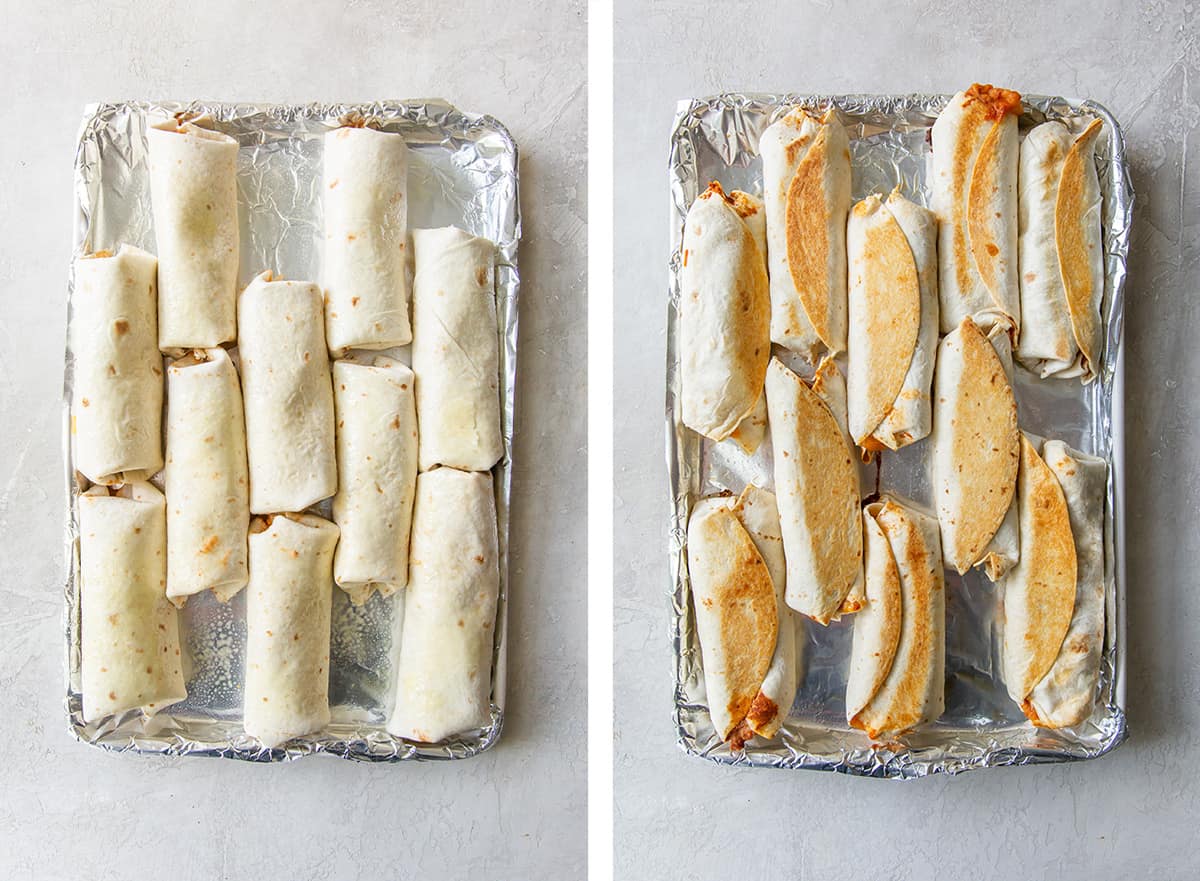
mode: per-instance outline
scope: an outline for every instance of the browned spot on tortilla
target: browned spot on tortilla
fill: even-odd
[[[867,320],[862,335],[871,368],[866,393],[865,423],[854,427],[857,443],[865,449],[876,450],[884,448],[871,437],[886,417],[899,396],[916,348],[920,321],[920,289],[916,263],[905,233],[891,212],[879,204],[879,198],[875,196],[857,204],[852,211],[859,218],[868,218],[863,238],[862,271],[862,291],[868,306],[866,310]]]
[[[356,307],[360,301],[360,297],[356,296],[351,298],[351,302],[352,306]]]
[[[1021,560],[1008,582],[1007,591],[1013,592],[1012,604],[1020,601],[1021,617],[1027,624],[1021,636],[1021,669],[1009,686],[1026,698],[1050,670],[1058,656],[1069,627],[1074,608],[1077,571],[1076,551],[1065,497],[1056,477],[1026,437],[1021,435],[1020,488]]]
[[[935,626],[934,607],[936,594],[944,588],[941,572],[911,512],[889,499],[884,503],[875,520],[891,549],[904,548],[904,569],[908,578],[900,582],[903,590],[901,625],[908,635],[904,657],[896,656],[892,664],[903,664],[894,688],[889,686],[889,703],[885,706],[870,705],[851,722],[852,726],[866,730],[873,740],[885,732],[892,736],[899,736],[920,724],[924,715],[929,671],[933,664],[938,641],[944,639],[944,633]],[[897,634],[897,652],[901,638]]]
[[[216,548],[219,543],[219,537],[214,534],[206,539],[199,549],[199,553],[206,554],[211,553]]]
[[[972,173],[967,196],[967,226],[971,255],[978,273],[991,296],[993,303],[999,307],[1004,302],[1000,287],[998,257],[1000,250],[993,238],[994,226],[991,222],[991,207],[998,191],[1001,175],[999,145],[1004,123],[1002,118],[993,124],[980,147]]]
[[[114,322],[114,329],[118,336],[126,334],[129,330],[129,323],[125,320],[121,319]]]
[[[957,329],[963,367],[959,382],[958,410],[945,416],[954,420],[951,441],[951,462],[966,466],[954,479],[962,482],[963,507],[953,543],[945,548],[946,556],[960,574],[980,560],[988,544],[1006,515],[1015,493],[1020,452],[1015,398],[999,357],[989,341],[970,318],[965,318]]]
[[[1098,356],[1098,316],[1091,306],[1096,295],[1089,257],[1086,224],[1089,219],[1085,214],[1088,206],[1084,204],[1087,188],[1087,176],[1097,173],[1090,162],[1092,146],[1102,129],[1102,121],[1096,118],[1072,145],[1064,161],[1055,211],[1055,230],[1058,247],[1059,267],[1074,335],[1082,357],[1085,374],[1094,374]]]
[[[400,420],[399,415],[394,417],[391,423],[391,427],[394,429],[400,429]]]
[[[86,408],[90,406],[90,402],[88,398],[85,397],[81,399],[81,405]]]
[[[778,623],[774,585],[765,562],[736,514],[728,507],[721,506],[704,512],[688,526],[688,563],[697,600],[711,599],[715,605],[708,607],[716,618],[719,646],[711,647],[723,655],[728,698],[729,730],[717,732],[727,740],[735,727],[745,719],[760,688],[775,649]]]
[[[830,246],[824,185],[828,166],[829,126],[822,126],[809,150],[801,161],[789,186],[786,198],[785,233],[788,268],[802,306],[817,335],[829,345],[828,259]]]

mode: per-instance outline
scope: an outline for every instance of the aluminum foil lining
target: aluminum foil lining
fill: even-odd
[[[949,95],[818,95],[729,93],[680,103],[670,144],[671,247],[667,348],[667,455],[672,495],[669,548],[673,586],[673,640],[676,657],[675,711],[678,744],[687,752],[721,763],[829,770],[866,776],[906,778],[1004,765],[1089,759],[1110,751],[1126,738],[1125,697],[1123,360],[1121,356],[1123,299],[1133,195],[1120,128],[1107,110],[1094,102],[1025,95],[1020,132],[1047,119],[1093,115],[1105,122],[1095,153],[1102,192],[1106,280],[1102,312],[1106,342],[1099,381],[1085,387],[1077,380],[1042,380],[1018,365],[1013,378],[1021,428],[1106,458],[1109,464],[1105,518],[1107,617],[1100,691],[1093,717],[1075,730],[1057,732],[1035,729],[1009,697],[1001,679],[1001,638],[997,589],[980,572],[946,573],[946,711],[938,722],[904,738],[904,745],[872,746],[866,735],[845,725],[844,700],[854,616],[828,626],[801,624],[801,686],[783,729],[773,740],[753,739],[738,753],[720,740],[710,721],[685,559],[686,519],[696,499],[723,491],[738,492],[749,482],[773,489],[769,437],[755,456],[746,455],[732,440],[716,444],[682,426],[678,401],[678,312],[682,235],[687,208],[709,182],[762,195],[762,170],[757,146],[762,130],[792,106],[824,107],[832,102],[839,108],[851,139],[854,200],[900,187],[907,198],[928,205],[929,131]],[[928,439],[896,452],[884,452],[880,465],[863,466],[863,483],[931,506]],[[785,356],[788,365],[811,374],[813,369]]]
[[[81,489],[75,473],[68,429],[73,367],[69,328],[64,387],[64,454],[67,482],[65,623],[67,639],[67,707],[71,732],[78,740],[114,751],[216,756],[256,761],[280,761],[320,752],[363,761],[466,758],[485,750],[499,738],[503,722],[506,672],[507,560],[518,302],[517,246],[520,235],[517,146],[503,125],[491,117],[460,111],[443,100],[434,99],[353,104],[270,105],[156,102],[123,102],[89,105],[85,110],[74,167],[75,255],[128,243],[156,252],[149,192],[146,129],[181,110],[210,116],[213,127],[239,140],[238,174],[241,262],[238,281],[243,288],[261,270],[272,269],[286,278],[320,280],[323,236],[320,189],[323,134],[358,115],[383,130],[402,133],[409,148],[409,229],[456,225],[497,242],[496,285],[501,361],[502,423],[505,455],[493,470],[498,515],[501,586],[494,653],[491,724],[435,745],[411,743],[386,733],[385,726],[393,701],[405,592],[386,598],[376,595],[358,608],[333,583],[330,689],[332,723],[321,733],[293,740],[283,748],[264,750],[241,730],[245,651],[245,591],[224,605],[207,592],[190,597],[179,617],[189,697],[147,720],[136,709],[94,725],[83,722],[80,688],[79,570],[76,498]],[[410,364],[409,346],[384,352]],[[329,518],[329,500],[310,509]],[[70,324],[72,279],[68,288],[68,329]]]

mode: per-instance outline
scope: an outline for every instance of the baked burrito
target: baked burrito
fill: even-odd
[[[449,468],[439,468],[418,475],[411,544],[410,567],[399,659],[395,707],[387,726],[389,733],[417,742],[435,742],[491,724],[492,668],[499,587],[498,534],[491,473],[471,473]]]
[[[860,607],[863,587],[859,476],[852,443],[846,430],[845,383],[832,358],[823,359],[810,385],[773,357],[768,367],[766,390],[773,449],[775,487],[787,566],[786,601],[791,608],[823,624]]]
[[[71,343],[74,355],[71,421],[75,468],[92,482],[107,485],[143,480],[160,470],[163,464],[161,421],[163,393],[163,360],[156,343],[156,260],[151,254],[124,244],[115,255],[105,250],[76,259],[71,324]]]
[[[1007,321],[1015,334],[1020,330],[1017,243],[1018,118],[1022,102],[1017,92],[977,83],[953,96],[932,127],[932,206],[939,219],[939,287],[941,332],[950,333],[966,316],[987,327],[999,318]]]
[[[801,108],[794,109],[765,129],[758,148],[763,160],[764,200],[766,212],[771,309],[771,341],[797,352],[813,363],[821,353],[834,354],[844,351],[846,344],[846,222],[851,200],[851,171],[848,135],[832,106],[820,119]]]
[[[236,295],[239,265],[239,238],[237,196],[237,140],[206,127],[206,117],[188,121],[175,117],[147,130],[152,208],[159,263],[158,344],[164,351],[212,347],[236,338]]]
[[[246,666],[243,729],[268,749],[280,746],[293,738],[321,730],[331,719],[328,699],[333,556],[338,537],[337,526],[313,514],[284,514],[256,519],[251,523],[249,541],[250,575],[246,604]]]
[[[332,501],[333,518],[341,530],[334,562],[334,578],[356,604],[364,603],[375,589],[387,597],[407,583],[409,542],[417,468],[418,435],[414,399],[414,373],[401,362],[381,356],[368,359],[336,361],[333,368],[334,392],[337,428],[338,490]]]
[[[1051,728],[1074,727],[1090,717],[1095,703],[1104,637],[1104,510],[1106,467],[1104,460],[1072,450],[1059,440],[1045,441],[1039,456],[1037,439],[1023,436],[1018,501],[1020,510],[1021,558],[1004,581],[1004,677],[1010,694],[1036,726]]]
[[[973,566],[984,566],[989,579],[996,581],[1016,562],[1020,549],[1014,500],[1020,453],[1016,403],[1010,383],[1011,357],[1006,325],[995,325],[987,337],[970,318],[964,318],[957,329],[942,339],[938,352],[934,391],[932,481],[945,561],[961,575]]]
[[[885,201],[876,194],[854,205],[846,228],[849,266],[849,318],[847,386],[849,430],[853,439],[868,455],[886,448],[894,451],[928,436],[931,428],[930,388],[938,339],[936,219],[932,212],[900,196],[897,190]]]
[[[250,486],[250,509],[255,515],[301,510],[334,494],[337,487],[333,399],[322,315],[322,297],[316,285],[309,282],[275,280],[269,271],[255,278],[239,298],[239,352],[243,388]]]
[[[887,497],[864,507],[862,518],[865,551],[866,603],[855,617],[846,699],[847,724],[865,731],[873,740],[894,738],[937,719],[944,710],[945,650],[945,595],[938,521],[909,503]]]
[[[224,603],[247,584],[247,533],[249,522],[249,486],[242,396],[237,371],[224,348],[194,350],[168,367],[168,397],[165,481],[169,542],[167,546],[167,596],[180,607],[189,596],[209,588]]]
[[[689,519],[687,533],[687,558],[710,717],[717,735],[723,740],[734,740],[736,749],[751,735],[742,730],[770,668],[776,648],[779,622],[776,588],[766,562],[737,513],[731,498],[710,498],[697,501]]]
[[[80,573],[81,680],[84,721],[89,722],[140,707],[146,716],[187,697],[182,667],[177,612],[165,596],[166,571],[165,566],[166,525],[163,495],[151,484],[137,481],[115,491],[97,485],[78,496]]]
[[[500,414],[497,309],[493,281],[494,243],[454,227],[413,231],[414,269],[412,369],[416,375],[416,405],[420,427],[419,465],[422,472],[440,464],[465,470],[488,471],[504,454]]]
[[[323,277],[326,299],[326,333],[328,346],[335,354],[350,348],[379,349],[409,344],[412,338],[408,309],[407,258],[407,186],[408,152],[402,135],[361,127],[341,127],[324,135],[323,184],[324,232]]]
[[[679,312],[680,379],[682,422],[696,432],[719,442],[731,436],[753,413],[763,393],[763,384],[770,355],[770,301],[765,259],[754,234],[753,219],[763,217],[760,201],[736,190],[728,197],[716,181],[692,203],[685,222]]]
[[[1021,307],[1024,321],[1016,356],[1032,370],[1044,377],[1081,377],[1084,384],[1096,379],[1102,347],[1100,308],[1104,290],[1104,258],[1101,230],[1102,199],[1094,157],[1096,142],[1103,128],[1101,120],[1087,118],[1075,121],[1049,121],[1032,129],[1020,148],[1019,238]]]

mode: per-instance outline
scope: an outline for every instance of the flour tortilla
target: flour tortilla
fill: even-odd
[[[94,483],[109,485],[146,480],[163,466],[162,438],[163,362],[156,343],[156,261],[153,255],[128,245],[122,245],[116,254],[104,251],[76,259],[70,334],[74,358],[71,411],[71,427],[75,468]]]
[[[767,672],[747,714],[746,725],[755,735],[765,738],[773,738],[785,721],[795,698],[799,682],[796,616],[785,603],[786,565],[775,495],[754,485],[747,485],[737,501],[734,510],[766,565],[775,590],[777,629],[775,648]]]
[[[236,369],[226,351],[220,347],[195,351],[169,365],[167,372],[168,398],[165,480],[169,542],[167,548],[167,596],[180,607],[188,597],[209,588],[224,603],[247,584],[247,533],[249,525],[249,484],[242,396]]]
[[[841,353],[846,348],[846,222],[851,200],[851,176],[848,134],[832,107],[820,119],[803,108],[795,108],[764,130],[759,145],[763,166],[771,308],[771,341],[797,352],[814,364],[820,355]]]
[[[1037,726],[1052,728],[1075,727],[1091,716],[1095,704],[1105,632],[1105,600],[1104,513],[1107,467],[1104,460],[1069,448],[1062,441],[1048,440],[1042,446],[1042,457],[1062,488],[1069,514],[1076,555],[1076,587],[1071,621],[1059,653],[1049,671],[1031,691],[1022,708]]]
[[[945,590],[937,520],[909,504],[885,497],[881,503],[871,505],[864,515],[878,526],[872,541],[871,555],[892,556],[881,585],[868,589],[868,597],[877,592],[883,604],[894,602],[895,578],[898,574],[900,601],[900,630],[886,675],[880,677],[883,663],[873,670],[872,659],[862,657],[877,651],[883,656],[894,637],[895,613],[890,606],[880,610],[880,620],[856,618],[847,703],[849,725],[864,730],[874,740],[895,738],[938,719],[944,710],[945,662]],[[868,626],[860,640],[857,628],[865,622]]]
[[[332,514],[341,531],[334,562],[334,578],[357,605],[365,602],[376,589],[386,597],[407,584],[409,543],[417,469],[418,432],[414,399],[414,374],[405,364],[389,358],[379,356],[336,361],[332,370],[337,428],[338,491],[333,498]]]
[[[695,200],[687,216],[684,234],[679,313],[680,379],[682,421],[696,432],[717,441],[730,437],[754,410],[762,396],[766,367],[770,357],[770,302],[765,257],[757,243],[753,228],[740,211],[751,210],[751,217],[762,217],[761,203],[741,192],[728,197],[715,181]]]
[[[1096,378],[1102,346],[1100,309],[1104,288],[1104,257],[1101,230],[1102,197],[1094,158],[1096,142],[1104,127],[1100,119],[1084,118],[1070,121],[1051,120],[1033,128],[1022,142],[1020,153],[1019,237],[1021,306],[1024,322],[1017,351],[1018,358],[1041,377],[1081,378],[1085,385]]]
[[[1015,401],[1009,379],[1011,370],[1007,335],[998,327],[993,329],[990,340],[970,318],[965,318],[956,330],[943,338],[939,346],[934,392],[932,473],[935,503],[946,562],[961,574],[976,565],[982,566],[994,582],[1017,561],[1020,537],[1016,529],[1015,491],[1020,452]]]
[[[504,454],[500,415],[499,376],[499,340],[493,275],[494,243],[454,227],[413,231],[415,270],[414,280],[412,369],[416,375],[416,407],[420,426],[419,467],[424,472],[439,464],[465,470],[488,471]]]
[[[408,584],[398,671],[396,703],[387,727],[392,734],[418,742],[437,742],[490,724],[492,667],[499,586],[498,539],[493,482],[490,473],[470,473],[444,467],[420,474],[417,478]]]
[[[166,600],[166,529],[164,497],[152,484],[137,481],[115,491],[96,485],[79,496],[81,679],[84,721],[93,722],[138,707],[147,717],[186,698],[176,609]]]
[[[334,494],[337,486],[333,400],[327,349],[325,343],[320,290],[310,282],[274,280],[269,271],[256,277],[239,298],[239,353],[243,388],[250,483],[250,508],[254,515],[299,511]]]
[[[329,349],[337,355],[352,347],[373,350],[409,344],[413,338],[409,319],[407,274],[408,152],[403,135],[347,125],[327,133],[323,139],[323,198],[325,245],[323,255],[323,282],[326,299],[326,333]]]
[[[858,469],[845,426],[845,383],[831,358],[823,361],[811,386],[776,359],[768,367],[766,386],[773,450],[775,486],[787,566],[786,602],[792,609],[823,624],[860,605],[863,579]]]
[[[209,128],[211,120],[200,118],[187,121],[176,117],[148,129],[150,187],[159,264],[158,344],[166,353],[192,348],[211,348],[236,338],[236,295],[239,265],[239,238],[237,196],[237,140]]]
[[[873,195],[855,205],[846,228],[849,263],[849,315],[847,391],[849,433],[868,455],[883,449],[899,449],[926,437],[932,428],[930,392],[938,335],[936,215],[894,192],[886,201]]]
[[[698,501],[688,522],[688,569],[696,618],[696,629],[701,649],[710,719],[722,741],[737,737],[737,747],[748,736],[737,734],[758,696],[775,654],[779,620],[775,586],[766,563],[728,498],[717,497]]]
[[[932,127],[932,206],[939,219],[939,288],[941,332],[950,333],[968,316],[984,327],[1003,321],[1018,335],[1021,323],[1018,277],[1017,192],[1019,158],[1018,119],[1022,106],[1019,93],[987,85],[976,84],[953,96]]]
[[[327,520],[312,514],[290,514],[255,519],[249,539],[250,576],[246,605],[246,668],[243,729],[268,749],[281,746],[291,739],[319,731],[329,723],[330,634],[332,595],[332,562],[339,529]]]

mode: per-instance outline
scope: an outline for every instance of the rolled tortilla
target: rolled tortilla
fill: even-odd
[[[188,596],[209,588],[224,603],[247,584],[247,533],[249,522],[249,488],[242,397],[237,372],[226,350],[219,348],[198,350],[172,363],[168,368],[167,459],[164,476],[167,501],[167,526],[170,539],[167,548],[167,596],[181,607]]]
[[[1104,459],[1077,452],[1058,440],[1048,440],[1042,446],[1043,459],[1062,489],[1068,511],[1076,556],[1076,580],[1073,611],[1061,648],[1051,667],[1024,700],[1021,707],[1036,726],[1051,728],[1075,727],[1090,717],[1095,704],[1104,640],[1105,603],[1104,570],[1104,511],[1107,470]]]
[[[163,361],[156,344],[156,261],[153,255],[124,244],[115,255],[105,250],[76,259],[71,324],[71,340],[74,358],[71,416],[75,468],[92,482],[107,485],[144,480],[160,470],[163,463],[161,426],[163,391]]]
[[[148,129],[150,184],[158,258],[158,346],[165,351],[192,348],[211,348],[236,337],[236,293],[239,264],[239,239],[236,178],[238,141],[198,123],[208,122],[203,118],[186,122],[176,117]]]
[[[267,748],[279,747],[293,738],[318,731],[331,721],[328,697],[332,592],[331,582],[334,548],[338,539],[337,526],[313,514],[286,514],[255,519],[249,538],[250,579],[247,591],[246,614],[247,625],[244,730]]]
[[[423,472],[439,464],[465,470],[488,471],[504,453],[500,416],[497,313],[493,282],[494,243],[454,227],[413,231],[415,266],[413,312],[412,368],[416,376],[416,406],[420,425],[419,466]]]
[[[952,332],[966,316],[987,327],[999,319],[1007,322],[1016,334],[1020,329],[1017,245],[1018,118],[1022,107],[1018,92],[976,83],[953,96],[932,127],[932,206],[939,219],[939,273],[940,321],[942,333]]]
[[[1020,146],[1019,236],[1021,308],[1024,321],[1017,351],[1020,360],[1044,378],[1052,376],[1060,378],[1081,377],[1085,384],[1096,378],[1102,346],[1100,309],[1104,290],[1104,255],[1101,234],[1102,198],[1094,158],[1096,142],[1104,126],[1099,119],[1085,118],[1068,122],[1049,121],[1032,129]]]
[[[710,718],[721,740],[734,740],[734,747],[739,749],[750,734],[739,732],[760,692],[775,654],[779,625],[775,587],[766,563],[728,498],[709,498],[697,502],[688,523],[687,556]]]
[[[338,489],[332,504],[333,518],[341,530],[334,563],[334,578],[357,605],[365,602],[376,589],[386,597],[407,583],[409,542],[417,468],[418,433],[414,399],[413,371],[400,362],[379,355],[368,361],[341,360],[334,363],[333,374],[337,432]]]
[[[938,336],[936,215],[899,195],[897,190],[885,201],[873,195],[855,205],[848,220],[847,243],[849,266],[849,314],[847,390],[849,430],[855,442],[866,451],[896,450],[926,437],[931,429],[931,387]]]
[[[743,210],[761,217],[761,203],[744,193],[726,196],[719,183],[713,181],[689,209],[684,231],[679,318],[681,408],[683,423],[702,435],[720,442],[731,435],[751,415],[762,394],[766,368],[770,355],[770,301],[765,259]]]
[[[1016,519],[1015,493],[1020,451],[1015,400],[1010,383],[1011,366],[1008,337],[1002,324],[994,327],[989,339],[970,318],[964,318],[957,329],[942,339],[939,346],[934,390],[932,478],[937,515],[941,526],[942,547],[947,562],[961,575],[973,566],[984,566],[990,580],[998,580],[1016,561],[1020,550]]]
[[[243,388],[250,487],[250,509],[255,515],[301,510],[334,494],[337,486],[333,400],[328,357],[324,336],[321,293],[311,282],[274,280],[268,271],[256,277],[239,297],[239,351]]]
[[[1017,498],[1022,545],[1020,558],[1004,580],[1004,677],[1010,696],[1022,705],[1032,689],[1047,673],[1058,655],[1071,620],[1077,581],[1076,554],[1065,497],[1054,475],[1036,450],[1041,441],[1022,434]]]
[[[773,357],[767,370],[766,389],[773,448],[775,485],[787,566],[786,601],[791,608],[823,624],[859,607],[863,582],[862,565],[862,532],[859,519],[860,495],[858,471],[845,423],[845,383],[831,357],[821,363],[811,386]]]
[[[399,662],[396,702],[387,730],[400,737],[421,742],[437,742],[453,735],[488,726],[491,720],[490,691],[499,582],[497,523],[491,473],[472,473],[440,467],[417,477],[408,585]]]
[[[166,551],[165,499],[150,483],[136,482],[114,492],[96,485],[78,497],[80,548],[81,668],[84,721],[91,722],[138,707],[148,716],[187,697],[182,668],[177,612],[165,597]]]
[[[402,135],[361,127],[341,127],[324,135],[323,183],[325,240],[323,278],[327,301],[326,334],[330,350],[337,354],[349,348],[379,349],[408,344],[413,339],[409,319],[406,268],[408,152]]]
[[[801,108],[794,109],[765,129],[758,147],[763,160],[764,200],[766,213],[771,307],[771,341],[798,352],[814,364],[821,353],[835,354],[846,350],[846,224],[851,198],[851,172],[848,136],[832,106],[820,119]]]
[[[752,733],[764,738],[773,738],[785,721],[796,696],[799,676],[795,615],[785,602],[786,565],[775,495],[754,485],[747,485],[737,501],[734,511],[766,565],[774,587],[777,622],[777,636],[769,667],[746,715],[745,726]]]
[[[867,561],[867,605],[856,617],[847,692],[847,721],[850,726],[866,731],[873,740],[895,738],[937,719],[944,711],[945,649],[945,595],[941,552],[937,520],[908,504],[887,497],[866,507],[863,514]]]

